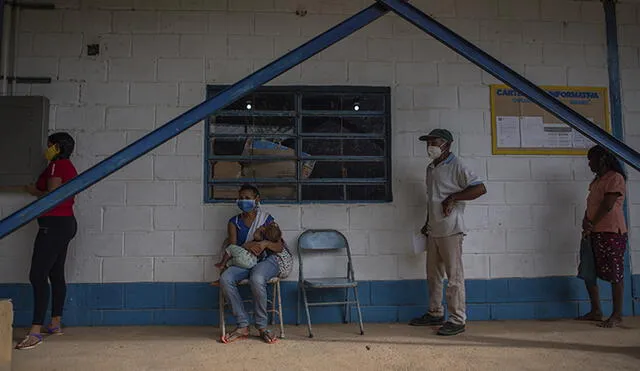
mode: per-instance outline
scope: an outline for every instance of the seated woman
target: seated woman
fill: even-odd
[[[226,299],[230,304],[238,327],[220,340],[224,343],[229,343],[242,339],[246,339],[249,335],[249,318],[238,290],[237,283],[249,278],[255,309],[255,326],[259,332],[260,337],[267,343],[271,344],[276,342],[277,338],[267,327],[268,320],[267,305],[267,282],[271,279],[278,276],[282,278],[290,273],[292,264],[291,255],[282,239],[275,242],[265,239],[254,242],[255,236],[260,235],[264,227],[275,223],[274,217],[259,208],[260,196],[259,190],[255,187],[250,185],[243,185],[239,192],[238,206],[242,213],[232,218],[228,224],[228,241],[230,245],[242,246],[253,253],[257,258],[257,263],[252,268],[248,269],[233,265],[228,267],[220,276],[220,284]]]

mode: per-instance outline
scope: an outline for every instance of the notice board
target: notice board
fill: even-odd
[[[595,145],[592,141],[542,108],[514,89],[504,85],[491,85],[492,153],[499,155],[542,155],[546,154],[563,155],[586,155],[589,148]],[[547,92],[606,131],[611,132],[608,107],[608,93],[606,88],[600,87],[576,87],[540,86]]]

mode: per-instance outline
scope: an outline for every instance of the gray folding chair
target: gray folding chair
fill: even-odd
[[[297,324],[300,325],[300,307],[301,295],[303,300],[308,324],[309,338],[313,337],[309,307],[318,306],[344,305],[344,323],[348,323],[350,319],[351,304],[356,304],[360,330],[360,335],[364,334],[362,318],[357,289],[358,284],[355,279],[350,248],[347,240],[343,234],[334,230],[308,230],[301,234],[298,240],[298,250],[299,272],[298,291]],[[304,274],[303,253],[307,253],[346,249],[346,272],[345,276],[336,277],[314,278],[305,278]],[[321,289],[345,289],[345,301],[316,302],[309,303],[307,299],[307,290],[318,290]],[[354,300],[349,300],[349,289],[353,290]]]

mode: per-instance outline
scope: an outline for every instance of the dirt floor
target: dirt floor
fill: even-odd
[[[218,342],[219,332],[218,328],[165,327],[69,328],[63,336],[49,337],[37,349],[13,352],[13,371],[60,370],[84,370],[95,371],[110,370],[310,370],[463,370],[640,370],[640,317],[626,319],[623,328],[601,329],[590,323],[571,321],[474,322],[469,324],[466,333],[452,338],[437,337],[432,328],[415,328],[400,324],[366,325],[364,336],[359,336],[355,325],[320,325],[315,327],[315,336],[312,340],[306,336],[306,327],[287,326],[286,338],[273,345],[267,345],[254,338],[227,345]],[[16,340],[24,335],[24,330],[15,330]]]

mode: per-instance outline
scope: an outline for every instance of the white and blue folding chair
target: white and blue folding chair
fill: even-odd
[[[309,307],[322,306],[344,305],[344,323],[350,322],[350,312],[352,303],[356,305],[360,330],[360,335],[364,334],[362,318],[357,289],[358,283],[355,278],[350,248],[347,240],[343,234],[334,230],[308,230],[301,234],[298,240],[298,252],[299,270],[298,293],[297,325],[300,325],[300,303],[303,299],[308,325],[309,337],[313,337]],[[346,273],[344,276],[334,277],[305,278],[304,272],[303,255],[314,253],[320,253],[324,251],[337,251],[346,249]],[[322,289],[345,289],[345,301],[324,301],[309,303],[307,297],[307,290],[319,290]],[[350,300],[349,291],[352,290],[354,300]]]

